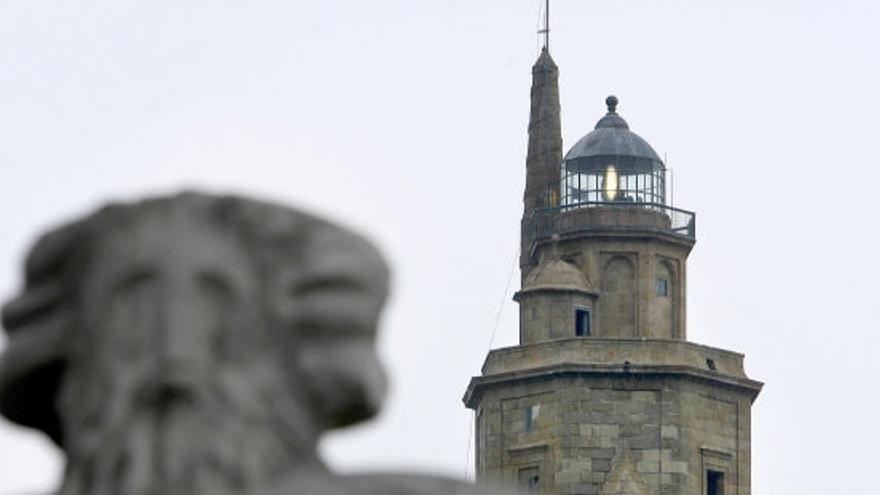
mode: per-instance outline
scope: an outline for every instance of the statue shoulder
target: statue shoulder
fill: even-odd
[[[428,476],[388,474],[366,474],[364,475],[338,476],[299,476],[288,479],[270,495],[297,495],[301,494],[344,495],[509,495],[517,492],[498,487],[472,484],[452,479]]]

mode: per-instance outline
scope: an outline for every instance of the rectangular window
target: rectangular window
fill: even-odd
[[[528,406],[525,410],[525,431],[530,432],[534,430],[535,425],[540,409],[540,405],[534,405]]]
[[[657,283],[656,288],[656,292],[658,297],[668,297],[669,287],[668,280],[660,278],[658,278],[656,282]]]
[[[587,337],[591,335],[591,314],[589,310],[585,309],[576,309],[575,314],[575,335],[581,337]]]
[[[707,488],[706,495],[724,495],[724,473],[719,471],[709,470],[707,472]]]
[[[532,490],[537,490],[539,482],[539,477],[536,473],[536,475],[529,477],[527,483],[529,489]]]
[[[530,467],[519,469],[518,476],[518,483],[521,488],[529,492],[534,491],[534,492],[538,491],[540,479],[539,468],[537,467]]]

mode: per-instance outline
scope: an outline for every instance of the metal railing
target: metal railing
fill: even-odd
[[[617,201],[613,202],[595,201],[588,201],[535,210],[527,222],[526,231],[530,240],[529,252],[531,253],[538,241],[556,234],[562,234],[597,228],[619,227],[651,230],[663,232],[691,240],[695,240],[695,213],[693,212],[657,203]]]

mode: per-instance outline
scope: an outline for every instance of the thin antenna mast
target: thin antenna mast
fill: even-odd
[[[545,9],[544,28],[537,32],[544,35],[544,49],[549,51],[550,45],[550,0],[545,0]]]

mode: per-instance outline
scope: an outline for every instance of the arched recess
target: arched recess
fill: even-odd
[[[599,301],[601,309],[600,336],[629,337],[636,336],[636,297],[637,293],[635,271],[632,261],[625,256],[615,256],[606,263],[602,271],[602,289]]]
[[[651,334],[656,337],[663,338],[675,338],[676,334],[675,328],[676,320],[675,310],[676,306],[677,282],[674,268],[668,260],[658,260],[655,272],[655,290],[651,314]]]

